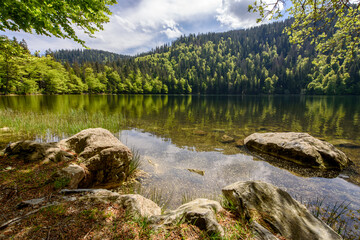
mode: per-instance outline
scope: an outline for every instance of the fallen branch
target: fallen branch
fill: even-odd
[[[19,217],[14,218],[6,222],[0,226],[0,230],[7,228],[9,226],[14,224],[31,215],[38,212],[43,209],[51,206],[57,205],[59,203],[54,203],[41,207],[38,209],[31,211],[24,215]]]
[[[92,227],[83,238],[84,239],[88,238],[87,237],[94,228],[95,227]]]

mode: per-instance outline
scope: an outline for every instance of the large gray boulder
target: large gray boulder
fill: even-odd
[[[120,183],[126,179],[129,173],[129,166],[132,156],[131,150],[120,142],[112,133],[105,129],[99,128],[93,128],[84,130],[73,136],[67,139],[62,140],[57,144],[60,148],[68,152],[73,152],[77,157],[78,162],[86,169],[88,173],[81,185],[84,186],[92,186],[94,185],[112,182],[118,182]]]
[[[254,151],[266,154],[283,159],[288,160],[301,165],[322,169],[334,169],[341,170],[351,163],[350,159],[342,152],[329,143],[313,137],[307,133],[287,132],[281,132],[277,133],[255,133],[245,138],[244,142],[247,148]]]
[[[225,197],[234,204],[238,212],[247,219],[253,219],[272,232],[272,233],[277,234],[287,239],[296,240],[310,239],[325,240],[343,239],[328,226],[320,220],[316,218],[301,204],[295,200],[286,192],[268,183],[257,181],[248,181],[246,182],[237,182],[226,187],[222,191]]]
[[[216,219],[216,213],[223,210],[219,202],[211,200],[199,198],[192,201],[188,203],[182,205],[175,210],[166,212],[165,214],[151,217],[150,220],[155,229],[175,224],[179,222],[184,221],[191,223],[203,230],[207,232],[207,234],[221,237],[224,236],[224,231]]]
[[[65,177],[69,176],[72,180],[76,174],[76,179],[71,183],[71,187],[79,186],[84,187],[94,186],[107,183],[120,183],[128,178],[129,170],[129,165],[132,158],[131,150],[120,142],[112,133],[105,129],[98,128],[84,130],[73,136],[56,143],[40,143],[27,140],[10,144],[5,150],[5,154],[10,157],[15,157],[26,162],[38,161],[47,162],[51,161],[55,162],[64,161],[75,161],[81,166],[71,167],[60,171]],[[82,172],[86,173],[85,177],[82,176]],[[81,178],[81,182],[76,181]]]

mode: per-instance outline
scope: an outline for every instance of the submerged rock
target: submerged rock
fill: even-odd
[[[17,206],[16,205],[17,209],[21,209],[27,207],[34,207],[34,206],[42,204],[44,201],[45,203],[45,198],[39,198],[35,199],[27,200],[20,202]]]
[[[235,143],[236,147],[240,147],[238,148],[244,147],[244,139],[238,139]]]
[[[225,143],[231,143],[235,141],[235,139],[225,134],[225,135],[222,136],[220,140],[220,142]]]
[[[350,159],[342,152],[329,143],[315,138],[306,133],[285,132],[281,133],[255,133],[245,138],[244,142],[247,148],[262,153],[294,162],[301,165],[315,167],[313,168],[328,169],[343,169],[351,163]]]
[[[147,162],[151,165],[155,167],[158,167],[158,164],[154,161],[156,161],[154,158],[147,156],[142,157],[145,159],[143,160],[147,160]]]
[[[85,181],[82,182],[81,186],[91,186],[102,183],[113,182],[120,182],[126,180],[129,172],[129,166],[132,156],[130,149],[124,145],[106,129],[98,128],[84,130],[73,136],[67,139],[62,140],[58,144],[59,147],[67,151],[74,152],[77,156],[78,161],[82,164],[89,173],[86,177]]]
[[[261,154],[253,158],[253,160],[267,161],[269,163],[274,166],[278,168],[284,169],[296,176],[307,177],[314,177],[331,178],[335,178],[339,176],[340,170],[341,169],[328,169],[324,170],[320,168],[316,168],[309,166],[307,166],[290,161],[284,161],[283,159],[279,158],[269,155],[263,156],[265,155]]]
[[[207,135],[207,132],[206,132],[202,130],[194,130],[193,133],[195,135],[203,136]]]
[[[225,129],[212,129],[212,132],[223,133],[225,133]]]
[[[287,239],[298,240],[308,239],[331,240],[335,239],[338,240],[343,239],[328,226],[320,220],[316,218],[301,204],[295,200],[286,192],[279,188],[267,183],[258,181],[248,181],[246,182],[238,182],[230,185],[222,189],[223,194],[229,201],[235,205],[237,211],[247,219],[253,219],[272,232],[272,233],[280,235]]]
[[[0,127],[0,132],[9,132],[12,130],[8,127],[2,127],[1,129]]]
[[[339,143],[334,145],[334,146],[339,147],[354,149],[360,149],[360,145],[359,145],[352,143],[346,142],[342,142],[344,143]]]
[[[160,228],[164,226],[169,225],[175,224],[183,220],[195,225],[201,229],[206,231],[209,235],[224,236],[224,231],[216,219],[216,213],[223,210],[219,202],[211,200],[199,198],[195,200],[188,203],[182,205],[178,208],[176,210],[170,211],[162,215],[154,216],[150,218],[150,222],[153,224],[154,228]]]
[[[205,172],[203,170],[193,169],[187,169],[188,171],[199,174],[199,175],[204,176]]]

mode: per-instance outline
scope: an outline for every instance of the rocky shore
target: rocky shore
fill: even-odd
[[[163,211],[155,202],[138,194],[124,194],[104,189],[98,189],[98,185],[126,182],[129,177],[129,168],[134,154],[107,130],[97,128],[84,130],[73,136],[56,143],[39,143],[31,141],[22,141],[10,144],[5,150],[0,162],[12,163],[18,161],[27,168],[47,169],[47,174],[39,185],[38,192],[23,196],[18,193],[21,184],[6,181],[17,173],[11,168],[3,171],[5,177],[1,178],[1,188],[0,203],[9,208],[0,221],[0,238],[30,239],[32,234],[50,239],[62,236],[68,238],[70,233],[61,228],[58,222],[48,225],[37,226],[36,216],[44,216],[52,209],[53,219],[66,219],[68,226],[83,226],[70,222],[80,218],[84,212],[93,214],[94,221],[102,220],[90,230],[83,234],[72,237],[87,239],[95,238],[102,239],[109,229],[118,229],[107,235],[109,239],[115,238],[124,239],[131,233],[124,230],[124,226],[134,232],[141,231],[134,239],[164,239],[181,239],[181,234],[187,238],[193,235],[201,238],[232,239],[239,230],[234,226],[240,226],[246,233],[247,239],[296,239],[342,239],[336,232],[309,212],[306,207],[291,197],[287,192],[268,183],[257,181],[236,182],[222,189],[224,200],[220,202],[208,199],[199,198],[184,204],[173,210]],[[331,169],[342,170],[352,162],[343,153],[330,144],[316,139],[305,133],[269,133],[267,134],[253,134],[244,140],[244,145],[253,151],[263,153],[289,161],[320,169],[322,172]],[[141,219],[133,230],[130,225],[134,223],[135,219]],[[187,234],[180,233],[184,227],[191,229]],[[139,234],[145,229],[150,229],[148,234]],[[71,215],[76,209],[80,209],[79,214]],[[37,227],[42,234],[33,233]],[[31,184],[31,181],[23,180],[24,184]],[[121,229],[117,227],[120,222],[123,226]],[[37,198],[23,198],[37,195]]]

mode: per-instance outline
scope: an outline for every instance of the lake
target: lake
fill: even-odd
[[[121,139],[123,143],[136,150],[141,154],[142,163],[141,168],[150,175],[144,178],[142,184],[148,193],[157,191],[164,199],[170,199],[170,205],[175,206],[185,199],[197,197],[206,197],[217,198],[221,193],[221,188],[236,181],[261,180],[274,184],[286,190],[294,197],[302,201],[312,201],[325,198],[326,203],[347,201],[354,210],[360,208],[360,128],[360,97],[355,96],[195,96],[137,95],[73,95],[43,96],[0,96],[0,127],[10,127],[12,132],[0,132],[0,148],[4,148],[9,142],[24,139],[35,139],[39,141],[56,141],[74,134],[83,129],[93,127],[102,127],[108,129]],[[254,132],[277,132],[279,131],[307,132],[315,137],[330,142],[346,153],[355,163],[352,171],[341,173],[338,177],[328,178],[317,176],[305,176],[292,168],[266,161],[249,153],[244,147],[237,147],[235,143],[224,143],[221,138],[226,135],[240,141]],[[195,169],[204,171],[204,176],[188,170]]]

